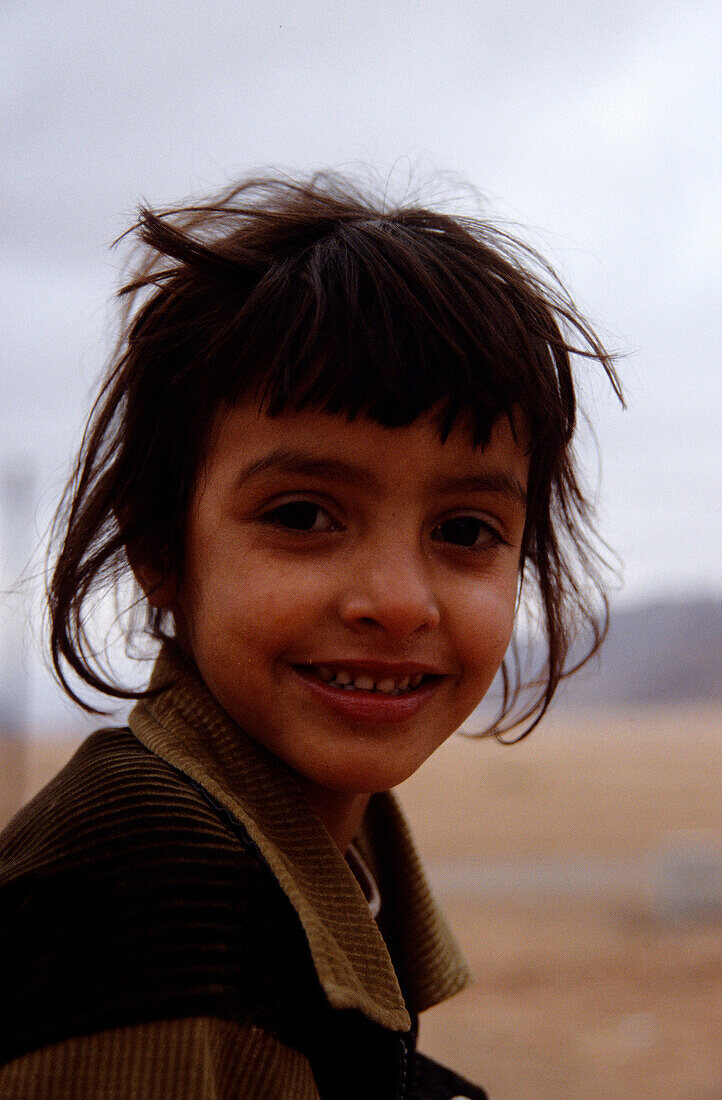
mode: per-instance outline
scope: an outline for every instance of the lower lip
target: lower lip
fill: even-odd
[[[442,676],[400,695],[388,695],[384,693],[334,687],[315,676],[294,667],[294,672],[312,695],[338,714],[356,721],[371,723],[380,723],[399,722],[414,716],[420,711],[439,688],[443,680]]]

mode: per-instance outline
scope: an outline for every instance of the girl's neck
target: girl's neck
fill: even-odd
[[[345,852],[358,831],[370,798],[369,794],[360,793],[337,792],[316,785],[303,776],[296,774],[296,780],[305,799],[311,808],[319,818],[342,853]]]

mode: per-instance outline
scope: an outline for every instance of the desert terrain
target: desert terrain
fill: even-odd
[[[512,747],[454,737],[399,791],[444,909],[466,953],[476,980],[466,992],[423,1015],[421,1047],[484,1085],[492,1100],[714,1100],[722,1096],[722,737],[722,707],[679,705],[663,709],[646,706],[594,713],[586,711],[553,713],[528,739]],[[13,778],[13,760],[4,745],[0,814],[7,813],[21,783],[25,798],[46,781],[73,751],[73,741],[32,739],[24,777]]]
[[[422,1047],[484,1085],[494,1100],[720,1100],[722,1088],[722,707],[680,707],[552,714],[528,739],[514,746],[453,738],[399,792],[444,907],[469,961],[476,980],[468,991],[423,1015],[421,1029]]]

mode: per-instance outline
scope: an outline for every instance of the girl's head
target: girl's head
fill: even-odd
[[[518,662],[503,666],[505,691],[497,730],[544,713],[563,673],[572,640],[587,638],[586,657],[600,645],[606,614],[588,506],[577,479],[572,450],[577,411],[571,360],[574,353],[598,360],[619,395],[619,385],[608,355],[539,257],[487,223],[410,205],[392,208],[335,177],[321,176],[299,184],[283,179],[248,180],[211,201],[157,213],[144,209],[137,227],[142,255],[122,295],[126,305],[121,340],[88,427],[75,473],[59,514],[63,540],[49,590],[53,665],[68,691],[67,666],[91,686],[120,697],[134,694],[109,680],[95,661],[85,624],[89,599],[99,587],[115,585],[132,567],[145,586],[145,629],[157,637],[175,634],[179,612],[168,592],[177,591],[188,571],[188,535],[192,506],[230,411],[251,408],[278,425],[279,445],[292,413],[333,417],[333,423],[390,430],[428,424],[440,446],[463,435],[471,449],[483,451],[505,425],[528,458],[526,509],[518,556],[520,595],[543,629],[548,656],[534,698],[512,714],[523,683]]]

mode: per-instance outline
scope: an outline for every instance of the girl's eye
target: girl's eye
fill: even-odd
[[[307,500],[288,501],[276,507],[263,517],[265,521],[290,530],[311,532],[332,530],[336,527],[328,513],[319,505]]]
[[[473,548],[482,548],[500,544],[504,540],[493,527],[479,518],[472,515],[461,515],[447,519],[434,528],[431,536],[434,540],[444,542],[453,546]]]

